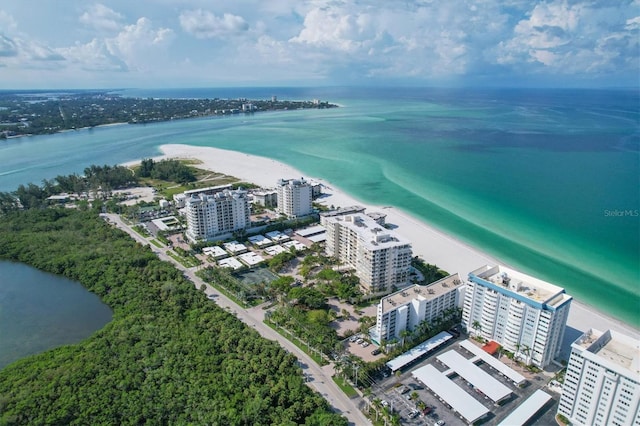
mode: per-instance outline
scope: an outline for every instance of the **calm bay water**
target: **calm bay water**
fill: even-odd
[[[99,298],[85,289],[80,284],[59,276],[48,274],[23,264],[0,261],[0,369],[21,358],[62,345],[76,343],[86,338],[109,322],[113,316],[110,308],[101,302]]]
[[[563,286],[576,298],[638,327],[640,302],[640,217],[640,136],[639,91],[515,90],[356,89],[229,88],[225,89],[137,90],[124,91],[126,96],[250,98],[319,99],[341,104],[341,109],[292,111],[131,126],[127,125],[12,140],[0,144],[0,190],[14,190],[19,184],[81,171],[90,164],[112,164],[158,155],[158,145],[176,143],[224,148],[273,158],[298,168],[306,174],[324,178],[357,198],[375,204],[396,206],[523,271]]]

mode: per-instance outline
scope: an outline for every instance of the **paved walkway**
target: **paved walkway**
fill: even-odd
[[[359,398],[351,399],[347,397],[332,379],[334,371],[332,364],[321,367],[303,351],[291,342],[268,326],[264,322],[265,311],[260,307],[245,309],[240,306],[195,275],[197,267],[186,268],[165,253],[169,248],[165,247],[159,248],[134,231],[115,214],[102,214],[118,227],[126,232],[135,240],[143,245],[147,245],[163,260],[171,262],[189,278],[194,284],[196,289],[200,289],[203,284],[206,288],[205,293],[209,295],[215,295],[215,301],[221,308],[228,308],[242,321],[253,328],[263,337],[279,343],[283,348],[297,357],[304,373],[312,379],[307,384],[323,396],[336,411],[346,417],[352,425],[370,425],[371,423],[358,408]]]

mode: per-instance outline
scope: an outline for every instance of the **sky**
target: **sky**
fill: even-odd
[[[85,0],[1,0],[0,5],[0,89],[212,87],[257,86],[398,85],[481,87],[640,87],[640,0],[473,0],[104,0],[98,3]]]

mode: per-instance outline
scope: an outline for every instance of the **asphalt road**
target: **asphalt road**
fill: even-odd
[[[264,317],[264,312],[260,307],[245,309],[240,306],[195,275],[196,268],[186,268],[166,254],[167,247],[159,248],[137,233],[121,220],[120,216],[115,214],[103,214],[102,216],[126,232],[136,241],[144,245],[148,245],[161,259],[171,262],[193,282],[196,289],[200,289],[203,284],[206,288],[205,293],[209,295],[215,295],[214,302],[223,308],[228,308],[243,322],[253,328],[263,337],[279,343],[283,348],[297,357],[305,374],[312,379],[306,383],[326,399],[336,412],[346,417],[352,425],[368,425],[372,424],[357,407],[356,402],[360,399],[350,399],[345,395],[332,379],[333,371],[333,365],[321,367],[303,351],[281,335],[263,323]]]

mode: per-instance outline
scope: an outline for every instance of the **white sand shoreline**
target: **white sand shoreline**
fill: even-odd
[[[434,264],[450,273],[458,272],[463,278],[469,272],[487,264],[503,263],[498,260],[436,229],[394,206],[373,206],[356,199],[339,190],[334,182],[328,182],[322,179],[308,176],[292,167],[272,159],[223,149],[173,144],[159,147],[164,155],[157,158],[194,158],[202,161],[202,167],[217,172],[234,176],[242,180],[266,187],[274,187],[278,179],[304,177],[322,183],[326,189],[327,196],[318,201],[324,204],[345,207],[358,204],[366,207],[368,212],[379,211],[387,214],[387,222],[398,226],[396,231],[412,241],[414,255],[419,255],[428,263]],[[589,306],[574,299],[567,324],[569,328],[583,332],[591,328],[596,328],[601,330],[612,329],[640,340],[640,331],[632,326],[598,311],[595,307]]]

